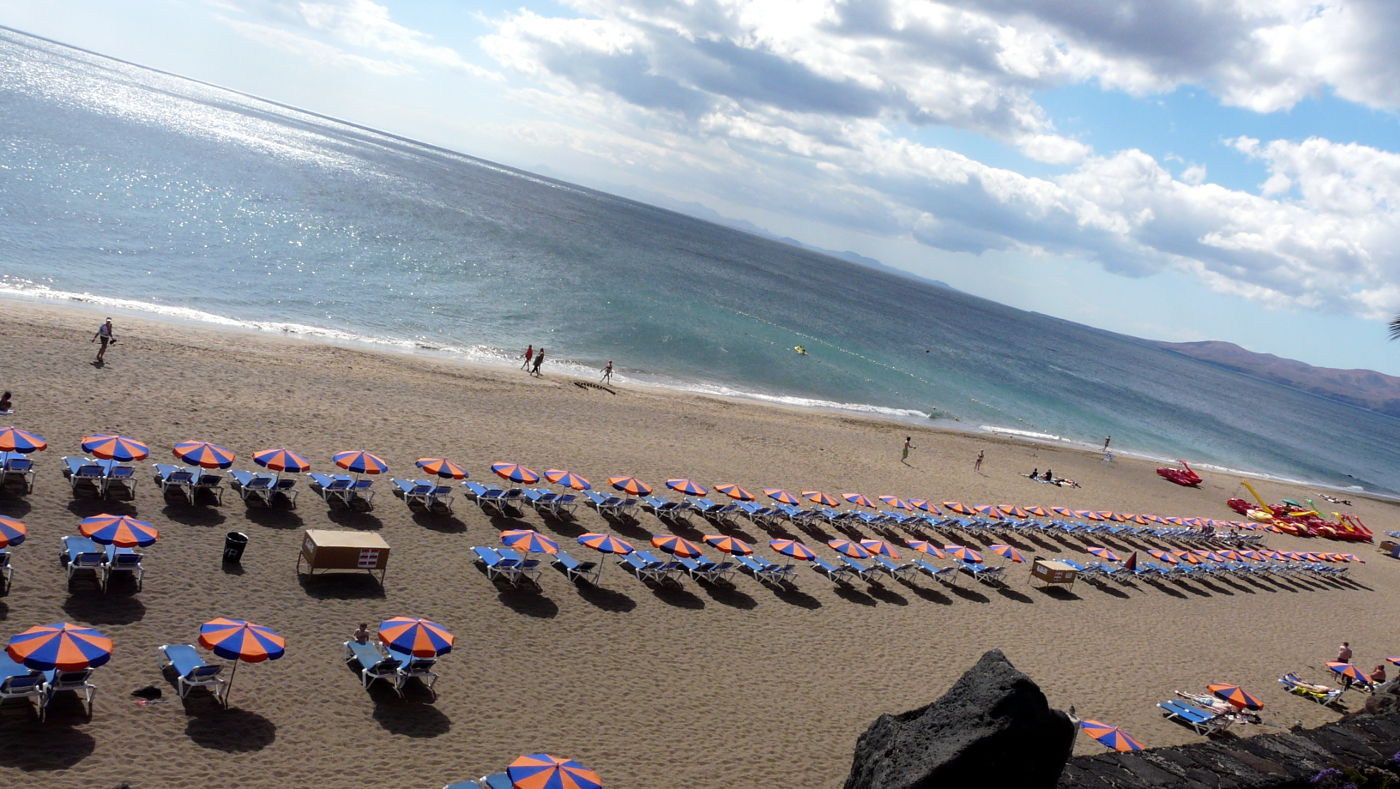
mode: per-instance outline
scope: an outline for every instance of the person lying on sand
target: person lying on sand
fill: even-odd
[[[1053,484],[1063,487],[1068,487],[1079,488],[1082,486],[1077,481],[1067,478],[1056,478]]]

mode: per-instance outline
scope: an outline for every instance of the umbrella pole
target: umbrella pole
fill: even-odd
[[[225,689],[223,695],[223,705],[226,709],[228,706],[228,698],[238,666],[240,661],[236,660],[235,661],[228,680],[225,685]]]

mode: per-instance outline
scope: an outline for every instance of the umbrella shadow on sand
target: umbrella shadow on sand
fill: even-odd
[[[379,530],[383,528],[383,523],[381,519],[369,513],[347,508],[332,508],[327,511],[327,518],[337,524],[351,528],[365,530]]]
[[[632,598],[621,592],[605,587],[596,585],[587,581],[581,580],[573,582],[580,597],[591,604],[603,610],[613,612],[627,612],[635,609],[636,603]]]
[[[558,615],[559,607],[552,599],[540,593],[539,588],[522,588],[502,587],[497,583],[498,593],[498,599],[501,603],[519,614],[544,619],[553,618]]]
[[[261,526],[283,529],[293,529],[302,527],[304,522],[300,515],[287,509],[256,506],[246,507],[246,516],[249,521]]]
[[[189,505],[187,501],[177,500],[173,502],[168,502],[161,510],[162,515],[168,519],[185,525],[213,527],[223,524],[228,519],[221,511],[206,507]]]
[[[751,610],[757,606],[757,600],[736,586],[723,582],[701,582],[697,585],[713,600],[721,604],[744,610]]]
[[[140,600],[120,594],[114,596],[95,591],[90,593],[85,590],[76,594],[70,594],[61,607],[73,621],[106,625],[122,625],[140,621],[146,613],[146,608]]]
[[[389,733],[416,738],[429,738],[442,736],[451,730],[452,723],[450,718],[430,703],[432,696],[431,692],[415,681],[404,686],[404,695],[401,699],[393,690],[382,683],[373,683],[368,691],[374,702],[373,718]]]
[[[194,743],[202,747],[229,752],[247,752],[260,750],[272,744],[276,736],[276,726],[271,721],[257,713],[236,708],[211,707],[187,708],[191,715],[186,727],[186,734]]]
[[[411,517],[415,523],[428,529],[442,533],[464,533],[467,529],[466,523],[450,513],[442,513],[415,509]]]
[[[6,710],[6,714],[0,717],[0,765],[26,771],[60,770],[73,767],[93,753],[96,741],[85,732],[54,722],[48,722],[42,726],[34,725],[31,712],[25,711],[24,718],[13,714],[14,710]]]

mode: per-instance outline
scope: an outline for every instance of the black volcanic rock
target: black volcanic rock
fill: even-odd
[[[860,738],[845,789],[917,789],[923,787],[1003,786],[1030,789],[1055,787],[1072,747],[1076,727],[1063,712],[1051,709],[1036,683],[1014,667],[998,649],[987,652],[943,697],[925,707],[898,715],[883,714]]]

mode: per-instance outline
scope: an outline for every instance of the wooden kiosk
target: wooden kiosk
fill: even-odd
[[[1065,585],[1072,586],[1077,578],[1077,570],[1073,567],[1060,561],[1047,559],[1035,559],[1031,567],[1031,576],[1045,585]]]
[[[390,548],[386,541],[377,534],[369,532],[314,529],[306,529],[297,562],[297,574],[303,573],[302,564],[306,564],[306,572],[311,573],[339,570],[365,570],[373,576],[378,573],[377,578],[382,586],[386,574]]]

